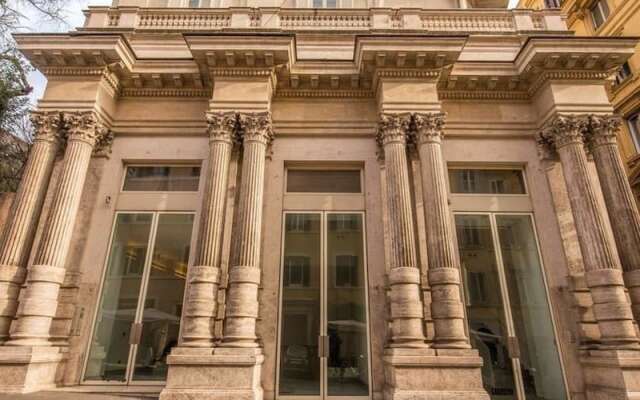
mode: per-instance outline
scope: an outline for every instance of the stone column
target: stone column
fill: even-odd
[[[220,274],[220,265],[222,238],[225,216],[225,208],[228,183],[229,165],[236,132],[236,112],[220,112],[207,114],[209,141],[209,161],[206,184],[200,219],[199,246],[198,255],[195,265],[190,268],[188,274],[188,289],[183,320],[181,346],[212,348],[215,342],[214,325],[217,307],[217,292]]]
[[[261,275],[260,260],[265,164],[268,146],[273,139],[271,124],[271,117],[269,112],[243,113],[239,114],[240,131],[243,141],[243,156],[236,229],[234,233],[235,244],[233,262],[229,272],[229,288],[227,298],[222,347],[254,348],[259,347],[256,334],[256,320],[258,316],[258,290]]]
[[[633,322],[631,308],[626,296],[621,267],[615,253],[615,245],[605,229],[605,221],[597,202],[594,184],[589,175],[587,159],[583,144],[583,136],[588,124],[587,118],[572,116],[557,116],[546,125],[541,134],[543,139],[553,144],[558,152],[563,171],[584,263],[586,281],[593,298],[593,309],[601,335],[601,344],[605,347],[614,349],[637,348],[638,342]]]
[[[387,219],[390,244],[389,272],[391,320],[391,332],[389,347],[416,348],[426,348],[423,327],[423,307],[420,295],[420,271],[417,264],[415,236],[406,145],[411,117],[410,114],[391,114],[383,113],[380,118],[377,139],[383,151],[386,176],[386,191],[388,215]]]
[[[435,333],[433,346],[437,348],[471,348],[465,331],[464,310],[460,292],[460,267],[455,252],[453,228],[449,209],[446,176],[447,171],[443,159],[441,146],[445,116],[441,113],[415,113],[414,118],[416,137],[420,161],[427,235],[428,277],[431,288],[431,310]]]
[[[630,295],[633,313],[636,320],[640,322],[640,215],[625,170],[618,148],[616,138],[621,122],[620,118],[612,116],[590,116],[589,121],[589,129],[587,135],[587,143],[593,156],[603,193],[624,274],[624,278]]]
[[[10,325],[17,311],[18,301],[18,296],[26,275],[26,268],[31,248],[56,157],[62,137],[61,114],[57,112],[35,112],[30,116],[35,129],[35,136],[23,173],[19,188],[12,206],[11,213],[0,240],[0,343],[8,340]]]
[[[97,120],[95,114],[89,111],[64,114],[64,122],[68,130],[68,140],[61,172],[54,195],[49,215],[44,226],[34,262],[28,273],[27,285],[18,309],[17,318],[11,327],[10,340],[5,344],[13,346],[49,346],[49,329],[57,308],[59,288],[65,277],[65,261],[71,242],[71,237],[89,164],[94,147],[110,144],[108,133]]]

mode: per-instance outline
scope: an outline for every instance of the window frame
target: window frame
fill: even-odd
[[[284,189],[283,191],[284,195],[309,196],[316,196],[320,195],[327,196],[359,196],[364,195],[365,191],[364,168],[359,165],[321,165],[307,166],[292,164],[290,165],[285,165],[284,177],[283,181],[284,185]],[[302,170],[309,171],[359,171],[360,189],[358,192],[317,192],[313,191],[305,192],[292,192],[288,191],[289,170],[298,171]]]
[[[497,165],[465,164],[451,163],[447,165],[447,181],[449,194],[453,196],[476,197],[476,196],[483,197],[530,197],[530,193],[527,178],[526,169],[521,165]],[[482,170],[486,171],[497,170],[508,170],[519,171],[521,174],[523,185],[524,193],[468,193],[452,192],[451,188],[451,184],[449,180],[449,170]]]
[[[616,72],[615,78],[616,84],[616,86],[620,86],[626,82],[633,76],[633,72],[630,65],[627,60],[625,61]]]
[[[562,0],[544,0],[544,2],[545,8],[550,9],[556,9],[561,8],[562,4]]]
[[[610,15],[610,9],[607,0],[596,0],[589,9],[590,16],[591,16],[592,25],[595,31],[599,30],[607,21]],[[597,21],[596,16],[596,12],[599,12],[599,16],[602,20],[599,24]]]
[[[162,162],[156,163],[130,163],[124,162],[123,168],[123,172],[119,188],[120,188],[120,193],[129,194],[195,194],[199,193],[201,188],[203,167],[202,163],[177,163],[173,162],[163,163]],[[198,176],[198,184],[196,190],[167,191],[149,190],[125,190],[125,184],[129,167],[149,167],[153,168],[164,167],[184,167],[199,168],[200,172]]]
[[[636,153],[640,153],[640,111],[635,111],[637,112],[632,113],[629,117],[625,119],[631,138],[631,140],[634,146]]]

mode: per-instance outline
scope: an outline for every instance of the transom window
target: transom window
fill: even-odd
[[[123,186],[123,191],[173,192],[171,191],[185,192],[198,191],[200,172],[200,166],[178,166],[164,165],[142,166],[135,166],[131,165],[126,167],[126,171]]]
[[[287,169],[287,176],[286,191],[289,193],[361,193],[361,170],[357,169],[313,170],[315,169]]]
[[[518,169],[481,169],[453,168],[449,170],[449,178],[452,193],[473,194],[526,194],[526,189],[522,170]]]
[[[629,128],[630,134],[636,150],[636,152],[640,152],[640,113],[636,113],[627,119],[627,123]]]
[[[597,0],[593,5],[590,10],[594,27],[597,30],[607,19],[610,13],[610,11],[606,0]]]

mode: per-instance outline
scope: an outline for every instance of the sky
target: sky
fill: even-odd
[[[113,2],[110,0],[70,0],[66,17],[69,25],[65,26],[44,23],[31,13],[27,12],[26,16],[28,20],[25,24],[30,32],[54,32],[67,31],[76,27],[82,26],[84,21],[84,16],[82,10],[86,9],[88,5],[109,5]],[[39,71],[34,71],[28,75],[29,81],[34,88],[31,96],[31,102],[35,104],[37,100],[42,97],[46,86],[46,79]],[[510,0],[509,7],[514,8],[519,0]]]

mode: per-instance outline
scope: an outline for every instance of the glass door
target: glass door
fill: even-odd
[[[120,383],[165,381],[167,371],[166,358],[171,348],[177,344],[194,215],[190,213],[117,213],[100,301],[84,375],[85,381],[104,381]]]
[[[494,400],[516,399],[521,400],[565,400],[567,395],[563,372],[556,342],[554,328],[532,220],[530,214],[456,214],[455,218],[459,251],[463,275],[469,332],[473,347],[477,349],[484,360],[482,375],[485,388]]]
[[[368,398],[370,394],[369,354],[366,287],[366,265],[364,246],[364,222],[362,213],[311,212],[307,213],[284,213],[284,224],[282,275],[282,297],[281,306],[278,396],[284,399],[339,399]]]

